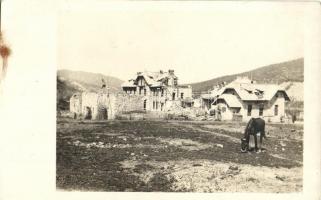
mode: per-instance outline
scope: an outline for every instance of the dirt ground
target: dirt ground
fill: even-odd
[[[204,122],[182,121],[110,121],[106,122],[88,121],[79,121],[68,119],[57,119],[57,161],[56,181],[57,189],[68,190],[103,191],[141,191],[148,192],[152,191],[193,192],[298,192],[302,192],[303,132],[303,126],[295,124],[267,124],[268,139],[264,141],[263,147],[267,150],[259,153],[252,152],[246,153],[240,153],[240,140],[246,123],[228,122],[217,122],[211,121]]]

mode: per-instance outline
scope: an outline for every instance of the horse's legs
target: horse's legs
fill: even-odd
[[[262,150],[262,146],[263,136],[264,132],[260,134],[260,152]]]
[[[246,139],[247,149],[249,152],[250,148],[250,134],[247,134]]]
[[[260,148],[262,151],[263,137],[266,139],[265,130],[265,125],[264,125],[260,135],[260,146],[261,144]]]
[[[257,136],[258,135],[254,134],[255,146],[255,150],[256,152],[258,148],[257,145]]]

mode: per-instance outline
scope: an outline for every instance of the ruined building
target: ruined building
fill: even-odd
[[[108,88],[103,80],[102,86],[98,92],[89,92],[77,93],[72,96],[70,100],[70,112],[74,114],[74,118],[104,120],[111,119],[115,119],[118,114],[124,114],[132,112],[140,112],[157,111],[161,112],[172,111],[177,108],[191,107],[193,103],[192,94],[192,89],[190,86],[178,85],[178,79],[175,75],[174,70],[170,70],[166,72],[161,71],[157,72],[141,72],[137,73],[136,77],[122,84],[123,91],[118,93],[109,93]]]
[[[191,86],[187,86],[179,85],[177,76],[174,74],[174,70],[169,70],[166,72],[162,71],[156,72],[138,72],[135,77],[122,84],[122,88],[125,93],[131,96],[143,97],[143,109],[149,111],[166,111],[170,110],[174,106],[180,106],[184,107],[188,106],[192,106],[193,101],[192,96],[192,90]]]
[[[103,120],[111,119],[115,119],[116,115],[121,113],[135,111],[144,110],[143,105],[143,97],[137,96],[131,96],[123,92],[117,93],[110,93],[103,80],[102,88],[97,92],[89,92],[77,93],[72,96],[70,100],[70,112],[74,114],[74,118],[88,119]]]

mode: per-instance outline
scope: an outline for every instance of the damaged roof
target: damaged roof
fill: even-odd
[[[121,87],[136,87],[135,82],[132,78],[131,80],[129,80],[121,84]]]
[[[283,93],[285,100],[289,101],[290,100],[284,88],[274,84],[263,84],[243,83],[237,83],[233,82],[225,86],[224,92],[228,89],[234,89],[239,96],[243,101],[269,101],[279,92]]]
[[[136,78],[134,79],[129,80],[122,84],[122,87],[136,87],[135,80],[137,80],[138,77],[143,77],[148,85],[151,87],[159,87],[163,85],[163,81],[170,77],[174,77],[172,78],[176,79],[178,78],[172,73],[166,72],[161,71],[157,72],[143,71],[145,72],[141,72],[137,73]]]

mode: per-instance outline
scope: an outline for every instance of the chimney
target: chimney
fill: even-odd
[[[160,74],[163,74],[163,70],[160,70]]]
[[[137,74],[138,76],[142,74],[142,72],[137,72]]]
[[[170,69],[169,71],[168,69],[168,73],[171,75],[174,75],[174,70]]]

